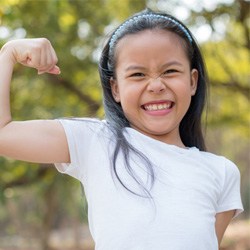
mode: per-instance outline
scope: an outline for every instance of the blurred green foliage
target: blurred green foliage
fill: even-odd
[[[97,67],[97,63],[100,52],[110,32],[122,21],[133,13],[141,10],[148,6],[157,9],[162,1],[125,0],[127,1],[105,0],[45,0],[41,1],[17,0],[1,0],[0,11],[0,47],[8,40],[27,37],[46,37],[51,41],[58,55],[61,72],[60,76],[44,75],[38,76],[34,70],[17,65],[15,69],[11,91],[11,97],[13,116],[14,120],[43,119],[52,119],[60,117],[79,116],[94,116],[103,117],[102,98]],[[204,9],[200,11],[190,10],[190,15],[186,21],[188,27],[201,25],[198,21],[202,17],[211,28],[213,36],[201,45],[207,65],[211,85],[208,121],[208,127],[206,131],[209,149],[215,153],[222,154],[233,160],[240,168],[242,175],[242,188],[245,208],[249,213],[249,181],[249,126],[250,122],[249,107],[250,92],[249,79],[250,68],[249,63],[250,44],[249,39],[249,12],[245,11],[249,8],[249,1],[236,0],[229,4],[219,4],[214,11]],[[30,164],[10,159],[0,158],[0,199],[3,205],[0,209],[0,226],[7,233],[15,233],[22,226],[27,225],[37,229],[42,227],[48,230],[59,225],[64,221],[86,219],[86,205],[81,193],[80,184],[71,178],[57,174],[53,166]],[[22,217],[21,211],[26,211],[22,219],[24,224],[13,227],[11,216],[18,214]],[[19,213],[7,210],[10,200],[15,200],[20,208]],[[224,33],[216,36],[216,26],[219,22],[227,26]],[[178,1],[169,1],[169,10],[178,7]]]

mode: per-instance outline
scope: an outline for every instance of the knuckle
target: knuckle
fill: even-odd
[[[57,64],[58,63],[58,59],[57,56],[54,60],[54,64]]]
[[[41,44],[46,44],[44,45],[50,44],[50,41],[46,38],[40,38]]]
[[[39,38],[37,41],[36,45],[34,46],[38,49],[46,48],[49,44],[50,46],[50,43],[48,39],[46,38]]]

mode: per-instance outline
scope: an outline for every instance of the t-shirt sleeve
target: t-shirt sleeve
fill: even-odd
[[[88,157],[91,149],[93,150],[92,144],[93,146],[94,142],[92,141],[96,140],[98,132],[101,128],[104,122],[98,120],[90,119],[61,119],[57,121],[59,121],[63,127],[65,132],[68,144],[69,151],[70,157],[70,163],[55,163],[55,166],[59,172],[69,175],[81,181],[83,181],[87,173]]]
[[[236,165],[232,162],[226,159],[225,160],[225,166],[224,181],[222,189],[221,194],[218,201],[217,213],[233,210],[236,210],[234,217],[238,216],[242,211],[243,213],[243,207],[241,199],[240,188],[240,174],[239,170]]]

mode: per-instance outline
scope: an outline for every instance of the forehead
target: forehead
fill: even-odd
[[[147,30],[141,31],[135,34],[130,34],[125,36],[119,40],[116,46],[115,52],[116,62],[116,66],[121,63],[130,62],[147,63],[148,61],[155,60],[159,61],[163,60],[176,60],[188,61],[188,58],[186,50],[185,41],[180,37],[176,34],[170,31],[159,29],[154,29],[152,30]]]

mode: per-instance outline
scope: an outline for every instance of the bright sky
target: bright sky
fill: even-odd
[[[190,9],[198,12],[205,8],[206,10],[211,11],[215,9],[217,5],[221,3],[226,4],[230,4],[234,2],[234,0],[177,0],[171,1],[161,0],[156,1],[152,1],[153,5],[160,10],[164,11],[164,10],[169,12],[185,23],[185,19],[187,19],[189,15],[189,11]],[[191,27],[190,29],[198,41],[198,42],[202,42],[206,41],[211,38],[212,31],[209,25],[205,23],[205,19],[201,17],[197,22],[197,27]],[[226,28],[226,14],[223,20],[216,20],[215,24],[215,29],[218,28],[218,35],[212,38],[220,38],[223,34]]]
[[[194,10],[198,12],[205,8],[209,11],[213,11],[216,7],[218,4],[222,3],[226,4],[230,4],[234,2],[234,0],[179,0],[169,1],[171,2],[164,0],[157,0],[153,3],[152,7],[156,5],[153,5],[156,3],[157,8],[163,11],[165,11],[163,10],[170,11],[171,14],[171,9],[169,9],[173,6],[174,1],[176,4],[174,5],[175,7],[173,10],[173,15],[185,23],[185,19],[187,19],[189,15],[189,9]],[[191,31],[199,42],[203,42],[211,38],[211,35],[212,31],[209,25],[206,24],[204,19],[200,18],[197,23],[197,27],[194,27],[190,28]],[[226,15],[223,20],[216,20],[215,26],[216,32],[218,28],[218,32],[217,36],[223,35],[224,32],[226,28]]]

